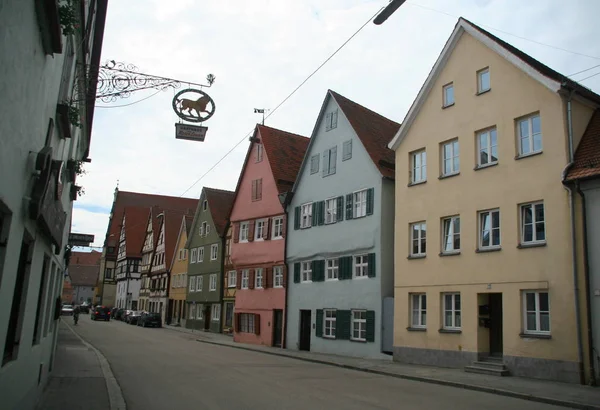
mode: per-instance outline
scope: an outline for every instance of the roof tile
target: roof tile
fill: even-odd
[[[578,179],[584,179],[600,177],[600,109],[597,109],[590,120],[576,151],[574,159],[574,163],[568,173],[566,180],[570,181]]]
[[[210,210],[215,227],[219,236],[222,237],[224,236],[227,223],[235,197],[235,192],[231,191],[223,190],[212,188],[204,187],[205,196]]]

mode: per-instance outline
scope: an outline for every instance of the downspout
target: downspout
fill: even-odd
[[[572,109],[572,96],[574,91],[570,90],[567,101],[567,125],[569,162],[563,171],[562,179],[564,187],[568,190],[569,194],[570,219],[571,225],[571,247],[572,261],[573,285],[576,320],[577,346],[578,363],[579,371],[580,384],[585,384],[585,377],[583,363],[583,353],[582,330],[580,306],[577,261],[576,228],[574,201],[574,191],[571,185],[565,183],[565,178],[569,169],[573,164],[574,155],[573,142]]]
[[[283,334],[282,341],[282,348],[287,350],[287,337],[288,333],[287,331],[289,314],[288,313],[288,300],[290,281],[288,277],[290,270],[287,263],[288,243],[288,239],[289,231],[288,227],[289,219],[287,209],[293,195],[293,193],[289,192],[285,195],[285,199],[282,202],[283,209],[286,215],[286,234],[284,240],[284,264],[286,268],[285,271],[286,276],[285,281],[286,284],[285,289],[284,316]]]
[[[575,186],[581,198],[581,209],[583,221],[583,243],[584,265],[586,312],[587,318],[586,323],[588,334],[587,340],[589,353],[590,379],[590,386],[597,386],[595,367],[594,354],[594,348],[592,324],[591,297],[589,263],[588,254],[589,256],[588,241],[587,218],[587,212],[584,192],[581,190],[579,181],[575,181]]]

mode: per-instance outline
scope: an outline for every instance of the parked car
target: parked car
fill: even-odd
[[[122,320],[122,317],[126,309],[120,308],[116,311],[114,318],[116,320]]]
[[[110,317],[111,317],[109,308],[104,306],[97,306],[91,313],[91,319],[95,321],[96,320],[101,320],[110,321]]]
[[[126,322],[133,325],[138,323],[139,320],[142,314],[142,312],[140,311],[132,311],[132,313],[131,314],[127,316]]]
[[[63,305],[61,311],[61,315],[65,315],[72,316],[73,314],[74,309],[73,305]]]
[[[79,308],[81,313],[90,313],[90,304],[86,302],[85,302],[81,304]]]
[[[118,309],[117,307],[113,307],[111,310],[111,316],[113,319],[116,318],[116,313]]]
[[[121,318],[121,320],[127,323],[127,320],[130,314],[134,312],[133,310],[127,309],[126,309],[123,314]]]
[[[138,326],[147,327],[149,326],[154,327],[162,327],[162,323],[161,316],[159,313],[152,313],[144,312],[138,320],[137,324]]]

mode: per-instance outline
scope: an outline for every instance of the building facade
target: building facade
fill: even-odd
[[[234,192],[204,187],[201,194],[198,206],[186,245],[190,255],[188,267],[189,280],[187,297],[188,311],[187,328],[216,332],[221,332],[221,311],[222,307],[225,234],[227,227],[227,220],[234,197]]]
[[[87,66],[99,64],[107,5],[105,0],[90,1],[71,11],[76,21],[73,34],[63,35],[57,2],[24,2],[3,0],[0,16],[0,62],[0,80],[2,115],[0,126],[0,348],[3,353],[0,365],[0,395],[3,408],[28,410],[33,409],[53,370],[62,285],[68,262],[67,240],[71,223],[72,203],[78,196],[79,189],[75,184],[76,168],[89,159],[97,75],[82,76]],[[77,121],[70,121],[69,111],[77,117]]]
[[[65,284],[68,284],[68,288],[70,292],[67,299],[63,298],[63,302],[67,302],[81,304],[85,302],[90,304],[93,302],[94,292],[99,273],[99,267],[101,252],[93,251],[91,252],[72,252],[68,270],[68,278],[65,278]]]
[[[194,218],[190,216],[185,216],[181,218],[181,224],[175,248],[175,253],[171,263],[170,273],[169,308],[167,318],[168,322],[175,326],[185,326],[186,316],[186,292],[188,277],[187,273],[188,261],[188,252],[185,247],[190,230]]]
[[[117,291],[116,296],[116,307],[127,309],[137,310],[139,303],[139,295],[141,283],[141,270],[140,266],[142,257],[141,252],[141,244],[144,238],[144,230],[148,208],[142,207],[126,207],[123,216],[119,238],[119,245],[117,258],[115,275]]]
[[[234,268],[231,258],[231,252],[233,241],[233,229],[230,223],[228,224],[225,242],[224,269],[223,292],[223,303],[222,312],[223,316],[222,325],[222,332],[225,334],[233,334],[234,329],[235,297],[237,285],[237,274]]]
[[[382,351],[392,352],[393,332],[389,326],[386,346],[383,339],[384,298],[393,298],[394,218],[394,152],[386,146],[399,128],[399,124],[361,106],[332,91],[328,91],[319,115],[294,187],[293,196],[288,206],[286,262],[290,270],[287,301],[287,348],[324,353],[376,358],[381,357]],[[385,312],[391,321],[394,312],[391,307]]]
[[[285,324],[286,268],[284,259],[286,215],[280,197],[284,199],[291,190],[308,144],[308,138],[261,125],[257,125],[251,141],[236,189],[235,198],[230,217],[230,222],[233,226],[233,243],[231,247],[231,260],[237,276],[236,281],[234,332],[234,340],[238,342],[285,347]]]
[[[589,373],[584,331],[577,323],[578,316],[585,322],[585,309],[581,309],[584,292],[574,292],[580,281],[581,252],[572,241],[569,194],[560,182],[560,177],[572,157],[570,147],[578,144],[591,117],[597,96],[470,22],[461,18],[390,146],[396,151],[396,166],[394,359],[403,362],[465,368],[470,371],[498,373],[507,371],[514,375],[584,383]],[[493,359],[505,367],[500,369],[485,363]]]

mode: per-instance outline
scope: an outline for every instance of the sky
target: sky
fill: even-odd
[[[102,247],[116,185],[126,191],[198,198],[204,186],[231,190],[235,188],[249,143],[248,136],[263,116],[254,113],[254,108],[274,109],[321,64],[389,1],[383,0],[229,0],[210,1],[189,0],[111,0],[109,4],[101,62],[112,60],[136,65],[139,72],[182,80],[183,87],[164,91],[140,91],[111,103],[96,102],[90,154],[92,162],[85,165],[86,174],[78,178],[77,184],[84,186],[85,194],[74,203],[71,232],[95,234],[94,246]],[[408,0],[381,26],[369,23],[289,99],[266,119],[266,125],[309,137],[327,90],[331,89],[397,122],[401,123],[460,16],[467,18],[561,73],[570,75],[600,64],[600,27],[597,23],[600,7],[598,0],[556,0]],[[209,72],[217,78],[212,87],[204,89],[216,103],[215,115],[203,124],[208,127],[205,142],[175,140],[175,123],[179,121],[171,106],[174,95],[191,82],[204,84]],[[600,94],[600,75],[582,81],[583,85]],[[600,72],[600,66],[572,77],[577,81]],[[212,171],[206,172],[239,142],[237,147]]]

